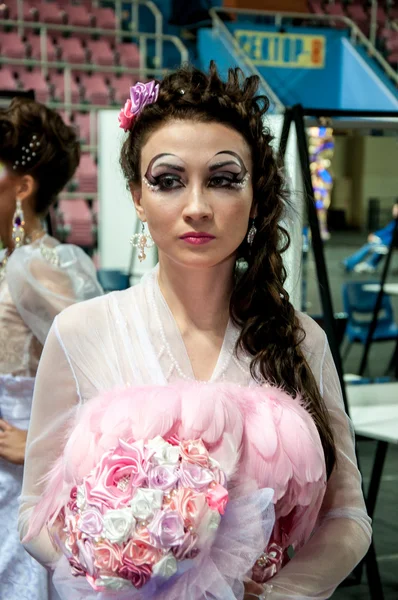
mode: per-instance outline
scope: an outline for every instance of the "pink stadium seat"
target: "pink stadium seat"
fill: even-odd
[[[37,60],[41,60],[41,40],[40,36],[36,35],[32,35],[27,39],[28,47],[28,53],[30,57]],[[58,60],[59,50],[55,46],[51,39],[47,36],[47,60],[50,62],[54,62]]]
[[[90,113],[75,113],[74,116],[73,123],[78,133],[81,142],[86,145],[90,144]]]
[[[368,21],[368,17],[362,5],[353,5],[347,7],[347,13],[350,18],[355,22],[358,24],[362,24],[367,22]]]
[[[398,51],[395,52],[391,54],[387,57],[388,62],[392,65],[398,65]]]
[[[67,17],[65,11],[53,3],[47,3],[43,2],[41,3],[35,3],[35,8],[37,8],[39,15],[39,21],[44,23],[61,25],[67,23]]]
[[[81,64],[86,62],[86,53],[84,49],[80,40],[75,38],[69,38],[67,39],[59,38],[58,42],[59,42],[62,54],[63,61],[69,62],[73,64]]]
[[[88,205],[84,199],[63,199],[59,201],[58,210],[61,214],[64,225],[70,229],[66,242],[86,247],[92,247],[94,243],[93,226],[93,221],[91,212]]]
[[[109,90],[105,82],[103,74],[97,73],[92,75],[88,75],[82,74],[80,80],[81,78],[81,84],[84,91],[84,96],[91,104],[100,105],[108,105],[110,102],[110,95]]]
[[[87,42],[87,48],[89,52],[89,59],[92,64],[96,64],[106,66],[111,66],[115,64],[114,55],[107,40],[103,39],[101,40],[91,40]]]
[[[139,50],[137,45],[132,43],[122,43],[117,45],[117,51],[119,64],[126,67],[131,68],[138,68],[140,63],[140,55]]]
[[[324,14],[324,12],[321,1],[317,0],[310,0],[309,5],[310,10],[315,14]]]
[[[130,93],[130,87],[134,85],[137,80],[136,76],[132,75],[123,75],[120,77],[114,77],[111,81],[111,85],[113,92],[113,101],[118,105],[122,106],[128,98]]]
[[[116,29],[116,19],[115,12],[110,8],[93,8],[91,12],[92,12],[95,17],[96,23],[96,27],[104,29]]]
[[[95,20],[94,16],[91,12],[87,7],[81,5],[77,6],[65,4],[65,9],[67,16],[69,24],[79,27],[84,27],[88,28],[91,27],[95,24]]]
[[[377,15],[377,21],[379,25],[383,25],[385,24],[387,20],[387,16],[386,12],[382,6],[378,6]]]
[[[17,83],[12,73],[8,68],[4,67],[0,69],[0,90],[12,90],[12,91],[17,89]]]
[[[77,171],[75,175],[75,179],[77,182],[79,192],[86,193],[95,193],[97,190],[97,167],[93,159],[90,154],[83,154],[81,158],[80,164]]]
[[[53,88],[52,93],[53,96],[56,101],[64,101],[65,93],[65,81],[63,73],[54,73],[50,75],[50,80]],[[72,103],[76,104],[80,103],[80,89],[72,75],[71,82],[71,89]]]
[[[325,13],[326,11],[329,15],[340,16],[345,16],[345,12],[343,7],[340,3],[336,3],[334,4],[329,4],[325,5]]]
[[[10,33],[2,33],[0,37],[0,46],[1,56],[9,58],[18,59],[22,59],[26,58],[26,49],[25,45],[16,31]]]
[[[26,72],[20,75],[20,79],[23,89],[27,90],[32,89],[35,91],[35,97],[38,102],[45,103],[49,102],[49,88],[47,83],[40,70],[35,70],[31,72]]]
[[[397,35],[387,40],[385,44],[386,50],[393,54],[397,51],[398,51],[398,33],[397,31]]]

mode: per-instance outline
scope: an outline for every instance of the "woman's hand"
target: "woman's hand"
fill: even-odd
[[[19,429],[0,419],[0,457],[14,464],[22,465],[24,462],[25,450],[27,435],[27,431]]]

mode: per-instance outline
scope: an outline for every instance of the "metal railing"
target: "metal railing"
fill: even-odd
[[[274,19],[276,27],[282,27],[283,23],[292,19],[298,19],[305,21],[318,22],[324,24],[331,24],[335,22],[343,23],[350,32],[350,37],[351,41],[354,45],[358,44],[364,46],[369,56],[373,58],[379,65],[393,83],[398,87],[398,74],[389,64],[381,54],[353,21],[347,17],[343,16],[327,15],[321,15],[310,13],[282,12],[267,11],[251,9],[239,9],[222,7],[224,8],[216,8],[211,10],[219,17],[219,13],[250,17],[269,17]]]
[[[255,75],[259,77],[261,90],[269,99],[273,107],[273,112],[278,113],[283,113],[285,108],[282,102],[265,80],[251,60],[243,50],[235,38],[219,16],[218,13],[221,9],[212,8],[209,12],[212,20],[213,30],[218,33],[220,41],[224,44],[229,52],[232,52],[239,62],[242,69],[246,76],[251,75]]]

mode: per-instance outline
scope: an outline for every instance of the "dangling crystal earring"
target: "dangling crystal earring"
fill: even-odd
[[[138,258],[141,262],[146,259],[145,249],[149,249],[154,246],[154,242],[149,232],[146,232],[144,223],[142,223],[142,229],[141,233],[137,233],[132,236],[131,241],[132,246],[139,249]]]
[[[250,229],[247,236],[247,241],[250,246],[251,246],[254,240],[255,236],[257,232],[257,229],[253,222],[253,224]]]
[[[17,248],[21,247],[24,243],[25,239],[25,227],[24,214],[22,208],[22,204],[20,199],[16,199],[16,209],[13,218],[12,239],[14,243],[14,247]]]

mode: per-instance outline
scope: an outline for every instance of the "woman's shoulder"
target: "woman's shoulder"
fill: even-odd
[[[296,310],[296,315],[298,319],[305,336],[301,344],[302,350],[307,360],[309,356],[318,358],[322,360],[325,352],[327,341],[326,335],[324,331],[313,318],[306,314]]]
[[[120,321],[121,315],[126,318],[124,306],[134,306],[134,303],[138,300],[141,284],[137,284],[125,290],[120,291],[116,291],[73,304],[62,311],[56,318],[56,326],[59,332],[63,335],[68,335],[73,334],[80,337],[89,337],[94,331],[98,332],[102,329],[110,329],[114,328],[116,330],[117,326],[123,325]],[[133,309],[130,313],[134,314]]]

